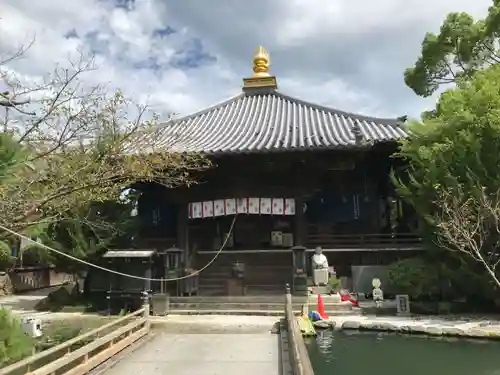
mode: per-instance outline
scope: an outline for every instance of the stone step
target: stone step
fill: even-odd
[[[292,280],[293,276],[291,272],[283,273],[271,271],[268,273],[261,274],[259,273],[253,273],[249,272],[245,273],[245,279],[248,280],[267,280],[265,279],[274,280]],[[218,272],[216,273],[208,273],[199,275],[199,279],[213,279],[211,278],[226,279],[232,277],[232,272],[225,272],[227,273]]]
[[[207,282],[203,283],[199,283],[198,286],[199,289],[203,289],[220,288],[227,289],[226,282],[221,282],[213,281],[214,280]]]
[[[256,289],[269,290],[275,290],[277,291],[277,295],[282,294],[284,295],[286,282],[271,282],[273,283],[251,282],[249,281],[244,284],[248,288]]]
[[[293,268],[288,266],[271,266],[265,267],[257,265],[245,265],[245,270],[250,271],[254,273],[280,272],[288,272],[292,273]],[[202,273],[223,272],[230,272],[233,268],[233,264],[229,264],[227,265],[212,265],[208,268],[202,271]]]
[[[246,268],[245,272],[249,275],[265,276],[272,275],[292,275],[292,270],[286,269],[277,268],[269,269],[252,269]],[[200,273],[200,277],[211,275],[227,275],[231,274],[232,270],[231,268],[227,269],[220,269],[208,271],[203,271]]]
[[[271,291],[276,295],[284,294],[286,282],[271,283],[251,282],[246,282],[245,286],[247,290],[268,292]],[[221,280],[214,280],[207,280],[199,283],[199,289],[222,288],[227,290],[227,279]]]
[[[325,310],[325,312],[329,317],[336,316],[358,316],[363,314],[361,310],[359,309],[354,309],[352,310],[335,310],[333,311]]]
[[[323,298],[322,299],[324,304],[339,303],[349,303],[347,302],[341,302],[340,298],[332,297],[334,298],[324,298],[330,296],[323,296]],[[311,304],[316,304],[318,303],[318,299],[317,298],[313,296],[309,296],[308,301]]]
[[[284,294],[278,294],[274,295],[264,295],[242,296],[202,296],[180,297],[170,297],[170,303],[215,303],[219,304],[232,303],[274,303],[278,302],[280,303],[284,303],[285,298]],[[299,304],[303,304],[307,301],[307,297],[293,297],[293,303]]]
[[[284,310],[284,303],[278,303],[280,302],[272,303],[225,303],[221,304],[217,303],[209,303],[205,302],[199,303],[174,303],[170,302],[170,308],[174,310],[214,310]],[[297,310],[301,310],[301,304],[294,304],[293,308]]]
[[[225,287],[227,283],[227,279],[220,279],[222,280],[216,279],[207,279],[205,280],[199,280],[198,284],[200,288],[201,287],[219,286],[223,286]]]
[[[224,296],[228,293],[227,292],[226,288],[219,289],[215,288],[210,288],[212,289],[203,289],[198,291],[198,295],[206,297],[207,295],[208,297],[215,296]]]
[[[286,284],[291,282],[291,278],[287,277],[279,277],[273,276],[275,277],[249,277],[245,279],[245,280],[246,285],[272,285],[279,286],[284,290]]]
[[[170,312],[171,315],[229,315],[262,316],[284,316],[284,310],[217,310],[208,310],[186,309],[175,309]],[[357,316],[362,314],[357,311],[346,311],[330,312],[326,312],[329,317],[340,316]],[[294,310],[295,316],[300,316],[301,310]]]
[[[223,296],[227,295],[227,290],[222,288],[207,288],[209,289],[204,289],[198,290],[198,291],[197,295],[201,297]]]
[[[330,304],[324,304],[325,311],[351,311],[353,308],[352,304],[348,303],[332,303]],[[309,304],[309,311],[312,311],[317,310],[317,304]]]
[[[270,295],[274,296],[283,295],[284,288],[280,285],[266,285],[248,284],[244,286],[246,287],[247,295]],[[227,293],[227,283],[211,283],[207,284],[199,285],[199,291],[214,290],[212,289],[222,290],[226,291],[226,295]]]
[[[202,280],[211,280],[215,279],[220,280],[228,279],[229,278],[229,274],[222,274],[216,273],[218,274],[213,274],[201,275],[197,278],[201,281]]]
[[[231,310],[229,311],[244,310],[258,311],[279,310],[284,311],[284,304],[276,303],[263,304],[247,303],[226,303],[222,304],[204,303],[170,303],[170,309],[173,311],[181,310],[218,311]],[[325,311],[327,314],[344,313],[349,313],[353,311],[353,309],[342,306],[325,306]],[[293,310],[302,311],[302,305],[298,304],[293,304]],[[309,311],[314,311],[317,309],[310,306]]]
[[[187,309],[182,310],[171,310],[170,314],[175,315],[233,315],[256,316],[284,316],[284,310],[209,310]],[[295,311],[295,315],[300,315],[300,310]]]
[[[246,288],[246,292],[245,296],[269,296],[274,298],[283,299],[285,298],[281,294],[281,289],[275,288],[269,288],[255,287],[249,286]]]

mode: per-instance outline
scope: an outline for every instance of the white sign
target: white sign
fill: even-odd
[[[27,335],[33,338],[38,338],[42,336],[43,336],[41,319],[25,318],[21,320],[21,324],[22,328]]]
[[[397,313],[402,315],[406,314],[410,314],[410,300],[409,295],[396,295],[396,296]]]

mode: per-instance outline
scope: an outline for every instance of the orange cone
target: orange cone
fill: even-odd
[[[318,294],[318,306],[317,308],[318,312],[322,319],[328,319],[328,315],[326,314],[324,305],[323,300],[320,294]]]

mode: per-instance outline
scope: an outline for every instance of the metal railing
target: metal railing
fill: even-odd
[[[81,375],[86,374],[138,340],[150,333],[149,309],[149,297],[146,297],[142,308],[102,326],[49,349],[40,352],[6,367],[0,369],[0,375]]]
[[[290,358],[292,369],[294,375],[314,375],[314,371],[303,339],[302,332],[301,332],[295,315],[293,310],[292,297],[289,284],[286,285],[285,306],[285,318],[288,335],[288,339]]]

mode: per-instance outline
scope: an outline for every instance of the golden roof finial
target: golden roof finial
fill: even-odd
[[[253,57],[253,69],[254,73],[251,78],[243,78],[243,91],[250,93],[255,93],[270,92],[277,89],[276,77],[269,74],[269,70],[270,60],[268,52],[261,46],[259,46],[256,51]]]
[[[264,48],[263,46],[259,45],[254,55],[253,60],[253,69],[254,73],[253,77],[266,77],[270,76],[269,71],[270,60],[268,52]]]

